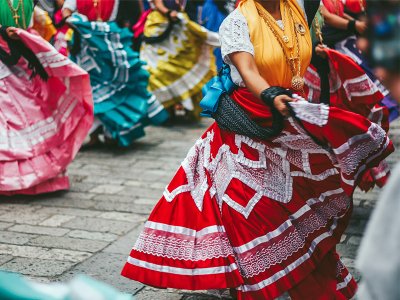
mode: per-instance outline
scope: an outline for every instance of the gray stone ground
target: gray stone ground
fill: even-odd
[[[56,194],[32,197],[5,197],[0,199],[0,269],[22,273],[42,282],[67,280],[76,274],[83,273],[104,281],[123,291],[134,294],[138,300],[151,299],[163,300],[184,299],[210,299],[210,296],[200,293],[188,293],[171,290],[158,290],[124,278],[119,275],[120,271],[139,232],[150,211],[162,194],[164,188],[171,178],[193,143],[209,125],[211,121],[204,121],[198,126],[176,126],[168,128],[148,128],[146,137],[137,142],[132,149],[124,150],[97,149],[81,152],[69,169],[72,183],[70,191]],[[354,268],[354,260],[365,226],[379,194],[379,189],[367,194],[357,192],[354,200],[355,206],[354,213],[351,223],[338,248],[346,264],[358,280],[360,276]],[[396,144],[400,149],[400,122],[396,122],[392,127],[392,136]],[[400,152],[398,151],[389,159],[391,163],[399,160]]]

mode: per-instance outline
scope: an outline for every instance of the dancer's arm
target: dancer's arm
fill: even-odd
[[[156,9],[156,10],[165,15],[170,15],[172,19],[177,19],[177,16],[178,12],[174,10],[171,11],[164,5],[163,0],[153,0],[154,5]]]
[[[349,23],[352,20],[348,20],[339,16],[335,14],[330,13],[326,8],[322,6],[321,9],[321,13],[324,18],[324,22],[328,25],[338,29],[344,30],[348,30]],[[366,22],[362,21],[354,20],[355,22],[355,28],[358,33],[364,33],[367,27]]]
[[[64,19],[65,19],[71,16],[74,11],[76,11],[77,7],[77,0],[66,0],[63,5],[62,10],[62,15]]]
[[[9,38],[16,40],[18,40],[21,38],[17,35],[16,31],[17,33],[17,28],[13,27],[7,27],[6,30],[6,32]],[[2,26],[0,23],[0,28],[2,28]]]
[[[245,52],[234,52],[236,53],[229,54],[229,58],[240,74],[246,86],[250,91],[254,95],[259,98],[261,93],[266,89],[267,89],[271,86],[268,83],[260,74],[253,56],[249,53]],[[274,105],[277,110],[284,116],[288,116],[289,112],[287,107],[285,103],[293,101],[293,99],[285,95],[281,95],[274,98]]]

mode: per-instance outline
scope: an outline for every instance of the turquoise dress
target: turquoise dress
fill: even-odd
[[[114,22],[90,22],[84,15],[74,14],[69,21],[72,26],[79,35],[80,39],[80,51],[70,57],[89,73],[93,91],[94,107],[95,116],[102,124],[106,135],[118,141],[119,146],[128,146],[136,139],[145,135],[144,126],[151,124],[161,124],[167,120],[168,114],[156,98],[147,90],[149,74],[143,67],[145,63],[139,59],[139,54],[131,49],[132,33],[126,28],[121,28]],[[74,42],[77,43],[77,37]]]

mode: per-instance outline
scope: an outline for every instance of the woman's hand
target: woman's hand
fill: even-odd
[[[356,31],[360,34],[363,34],[367,29],[367,23],[364,21],[356,21],[355,24]]]
[[[20,38],[17,33],[17,28],[13,27],[8,27],[6,30],[6,32],[9,38],[15,40],[20,40]]]
[[[289,111],[287,105],[288,101],[289,102],[295,101],[292,98],[286,95],[280,95],[276,97],[275,96],[273,103],[274,103],[274,107],[284,116],[289,116]]]
[[[175,21],[178,19],[178,12],[174,10],[169,13],[169,14],[172,20]]]
[[[327,58],[327,52],[326,54],[325,49],[327,46],[325,45],[319,44],[315,47],[315,51],[317,55],[325,59]]]

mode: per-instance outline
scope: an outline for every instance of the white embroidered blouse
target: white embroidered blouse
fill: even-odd
[[[237,69],[231,62],[228,55],[237,52],[245,52],[249,53],[254,56],[254,48],[252,43],[250,37],[247,21],[239,9],[235,9],[223,22],[220,27],[219,31],[222,57],[225,63],[229,64],[231,71],[231,77],[234,83],[239,86],[244,87],[245,85]],[[304,4],[304,0],[297,0],[297,1],[303,10],[305,15]],[[277,24],[283,29],[283,23],[281,20],[277,20]]]

